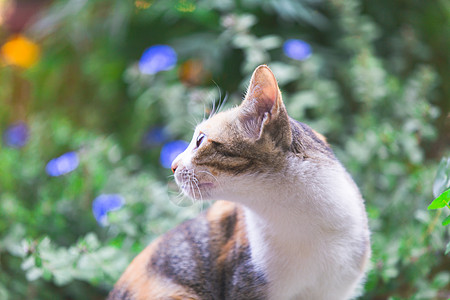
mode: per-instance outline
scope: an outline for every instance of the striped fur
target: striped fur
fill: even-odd
[[[350,299],[356,295],[356,290],[363,280],[370,254],[369,233],[363,199],[350,176],[335,157],[325,138],[304,124],[289,117],[284,106],[275,78],[267,66],[259,66],[254,73],[246,96],[241,106],[217,114],[197,126],[194,137],[186,151],[176,158],[172,166],[177,184],[186,195],[199,200],[219,200],[206,212],[172,230],[155,241],[136,257],[116,284],[108,299],[267,299],[271,300],[312,299]]]
[[[264,275],[254,270],[250,258],[250,253],[246,231],[243,210],[241,206],[227,201],[217,201],[207,212],[190,221],[184,223],[154,242],[138,256],[134,260],[118,282],[108,299],[243,299],[264,299],[266,284]]]

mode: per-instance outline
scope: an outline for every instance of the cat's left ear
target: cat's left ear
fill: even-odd
[[[258,139],[266,132],[269,134],[277,134],[282,135],[289,140],[285,141],[290,144],[289,138],[291,137],[289,122],[289,118],[282,100],[281,94],[275,77],[271,70],[266,65],[262,65],[256,68],[251,78],[250,84],[245,98],[240,107],[240,120],[246,132],[253,138]]]

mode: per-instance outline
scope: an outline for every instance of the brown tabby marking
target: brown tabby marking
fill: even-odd
[[[328,145],[326,137],[316,131],[312,129],[311,129],[313,133],[317,136],[317,138],[323,142],[323,143],[329,147],[329,145]]]
[[[123,299],[132,300],[155,299],[234,299],[238,300],[259,299],[265,299],[265,287],[266,283],[263,276],[254,269],[250,262],[250,254],[242,206],[226,201],[217,201],[208,211],[197,218],[186,222],[155,241],[134,259],[115,286],[108,299]]]
[[[207,219],[211,225],[211,231],[213,236],[221,237],[221,241],[215,241],[219,251],[219,255],[217,262],[221,269],[225,269],[227,260],[232,260],[233,249],[248,248],[248,241],[246,235],[245,222],[243,216],[242,208],[239,206],[233,203],[225,201],[218,201],[207,213]]]
[[[194,299],[200,299],[185,288],[173,282],[169,279],[158,276],[155,272],[149,272],[147,267],[148,259],[153,256],[161,241],[161,238],[158,238],[135,258],[116,284],[115,288],[110,294],[108,298],[113,299],[141,300],[152,299],[165,299],[169,300]]]
[[[292,132],[293,138],[291,146],[291,151],[301,157],[306,158],[319,158],[318,155],[324,155],[328,159],[336,160],[332,150],[327,143],[325,137],[312,129],[307,125],[291,118],[290,119],[290,127]]]

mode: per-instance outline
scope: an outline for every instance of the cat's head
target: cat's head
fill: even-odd
[[[266,65],[261,65],[253,73],[247,93],[241,105],[230,110],[218,113],[197,126],[192,140],[187,149],[176,158],[172,164],[176,182],[184,193],[190,197],[198,200],[215,199],[233,200],[233,198],[243,198],[256,189],[265,187],[267,182],[274,182],[272,178],[283,176],[291,163],[292,157],[302,158],[307,157],[309,148],[324,148],[323,152],[328,151],[326,144],[321,138],[307,127],[303,128],[301,124],[289,118],[280,93],[276,79],[270,69]]]

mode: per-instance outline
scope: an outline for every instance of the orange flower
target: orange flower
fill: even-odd
[[[179,76],[183,83],[189,86],[194,86],[202,84],[204,81],[210,77],[210,73],[205,69],[203,64],[201,60],[193,59],[187,61],[182,64],[179,70]]]
[[[153,1],[136,0],[135,2],[135,6],[136,8],[144,10],[149,8],[153,3],[152,3]]]
[[[40,54],[40,46],[25,37],[21,35],[15,35],[8,40],[0,49],[0,54],[2,57],[6,64],[19,66],[25,68],[29,68],[35,64],[39,60]]]

